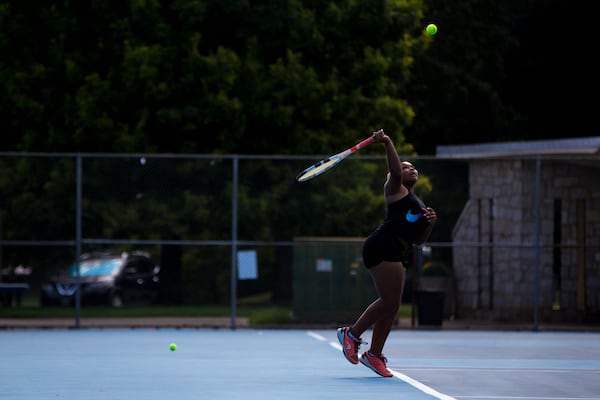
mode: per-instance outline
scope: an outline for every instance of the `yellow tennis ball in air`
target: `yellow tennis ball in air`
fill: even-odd
[[[434,24],[432,23],[427,25],[426,30],[427,33],[432,36],[436,34],[437,32],[437,26]]]
[[[171,343],[169,346],[169,348],[171,351],[175,351],[177,349],[177,345],[175,343]]]

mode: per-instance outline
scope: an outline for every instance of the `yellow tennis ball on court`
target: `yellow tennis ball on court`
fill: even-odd
[[[169,346],[169,348],[171,351],[175,351],[177,349],[177,345],[175,343],[171,343]]]
[[[431,23],[429,24],[428,24],[426,28],[426,32],[431,36],[435,35],[437,32],[437,27],[435,24]]]

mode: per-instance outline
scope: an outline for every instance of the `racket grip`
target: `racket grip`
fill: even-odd
[[[360,142],[354,146],[353,151],[360,149],[365,147],[373,142],[373,137],[371,136],[366,139]]]

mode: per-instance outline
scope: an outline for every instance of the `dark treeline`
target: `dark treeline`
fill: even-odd
[[[93,0],[84,2],[4,2],[0,7],[0,48],[4,54],[0,80],[6,89],[0,105],[3,150],[41,151],[223,153],[283,153],[309,154],[344,145],[380,126],[397,133],[400,147],[403,129],[411,123],[413,112],[403,96],[414,57],[430,43],[422,31],[422,5],[418,2],[351,1],[345,2],[179,0],[175,1],[135,1]]]
[[[224,1],[216,0],[136,1],[94,0],[83,2],[0,1],[1,94],[0,99],[0,150],[37,151],[181,152],[214,153],[310,154],[338,148],[381,126],[396,135],[399,149],[432,155],[437,144],[576,136],[585,136],[585,128],[591,119],[591,105],[579,96],[595,71],[590,60],[591,24],[583,22],[590,13],[590,2],[545,0],[493,1],[486,0],[360,1]],[[431,20],[440,26],[437,36],[429,39],[422,29]]]

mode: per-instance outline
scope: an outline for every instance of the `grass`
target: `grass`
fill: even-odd
[[[131,318],[144,317],[148,318],[155,317],[231,317],[231,305],[152,305],[150,306],[129,306],[121,308],[115,308],[108,306],[81,306],[80,311],[80,318]],[[273,324],[286,324],[291,322],[291,308],[271,305],[271,294],[261,294],[239,300],[236,306],[236,316],[246,318],[254,325]],[[66,318],[76,318],[76,311],[74,306],[62,307],[40,307],[37,298],[30,296],[23,296],[20,306],[15,306],[9,307],[0,305],[0,318],[21,319]]]
[[[147,306],[145,307],[126,307],[117,309],[109,307],[81,307],[80,317],[85,318],[132,318],[145,317],[149,318],[156,317],[231,317],[231,308],[227,306]],[[236,317],[243,317],[248,318],[250,324],[255,326],[260,325],[284,325],[292,323],[291,316],[292,312],[290,308],[273,306],[236,306]],[[32,307],[0,308],[0,318],[20,319],[75,318],[75,309],[71,307]]]
[[[124,318],[147,317],[227,317],[231,316],[231,305],[153,305],[151,306],[132,306],[120,308],[114,308],[107,306],[82,306],[80,312],[81,318]],[[236,308],[236,316],[248,318],[251,325],[283,325],[292,323],[292,308],[273,305],[269,294],[261,294],[255,296],[239,299]],[[24,297],[20,306],[6,307],[0,305],[0,318],[23,319],[56,318],[75,318],[75,307],[40,307],[36,299]],[[402,305],[399,312],[399,318],[410,318],[412,310],[411,305]]]

